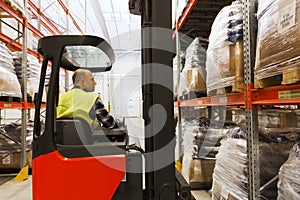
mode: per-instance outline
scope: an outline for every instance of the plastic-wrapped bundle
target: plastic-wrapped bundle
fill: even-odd
[[[213,177],[213,199],[221,199],[222,196],[225,199],[247,199],[247,166],[246,162],[247,158],[246,151],[246,140],[240,139],[226,138],[221,141],[221,146],[219,152],[217,156],[216,164]],[[260,181],[262,185],[274,177],[277,173],[282,163],[287,159],[288,153],[288,149],[290,149],[293,143],[282,144],[274,143],[270,143],[260,142],[260,168],[261,176]],[[273,187],[261,194],[264,196],[272,199],[276,198],[276,193],[277,189]]]
[[[38,78],[40,74],[41,64],[38,60],[37,58],[30,54],[27,54],[27,78]],[[22,58],[23,52],[14,52],[12,53],[13,57],[14,65],[16,73],[19,79],[21,79],[23,75],[22,72]]]
[[[213,176],[213,188],[212,199],[247,199],[248,195],[247,160],[247,143],[245,139],[235,139],[230,136],[221,140],[221,145],[218,153],[216,157],[216,164]],[[260,141],[259,143],[260,177],[260,182],[262,186],[277,175],[280,167],[284,163],[288,157],[289,151],[295,143],[293,142],[284,142],[280,143],[270,142],[264,142]],[[276,184],[267,189],[260,194],[268,199],[276,199],[277,195]]]
[[[247,164],[246,166],[247,158],[247,147],[246,140],[240,139],[228,138],[224,138],[221,142],[219,152],[216,157],[216,163],[213,175],[212,200],[227,199],[236,199],[247,200],[248,195],[247,190]]]
[[[11,52],[6,46],[6,45],[1,42],[0,43],[0,65],[1,67],[6,69],[8,71],[14,73],[13,58]]]
[[[11,123],[9,124],[4,124],[0,126],[0,148],[3,150],[7,150],[13,152],[19,149],[20,149],[21,137],[21,123]],[[26,134],[27,150],[30,150],[31,148],[32,139],[33,135],[33,122],[29,120],[28,125],[26,128]]]
[[[267,142],[276,142],[274,143],[283,142],[294,142],[300,139],[300,129],[297,122],[298,120],[298,114],[297,110],[285,109],[278,109],[260,109],[258,112],[258,119],[259,127],[260,139]],[[246,130],[246,123],[245,114],[243,110],[234,110],[233,121],[237,123],[242,130]]]
[[[10,50],[1,42],[0,43],[0,96],[5,96],[22,98],[21,87],[14,71],[13,60]]]
[[[278,200],[293,199],[299,199],[300,197],[300,172],[299,168],[300,162],[300,144],[296,144],[292,149],[289,156],[288,160],[282,165],[279,171],[278,190]]]
[[[188,182],[189,182],[189,178],[190,164],[192,160],[193,148],[193,140],[196,133],[197,135],[198,129],[198,122],[195,118],[195,120],[189,121],[184,120],[182,123],[182,134],[183,140],[182,144],[184,153],[183,152],[182,167],[182,174],[186,180]]]
[[[39,83],[39,80],[41,65],[38,60],[37,58],[30,54],[27,54],[27,94],[32,97],[33,97],[35,92],[37,92]],[[13,52],[13,58],[15,69],[16,72],[19,80],[21,80],[23,75],[22,72],[22,58],[23,52]]]
[[[230,122],[226,122],[224,125],[218,122],[210,123],[209,119],[203,117],[189,121],[191,122],[184,121],[183,128],[183,146],[184,152],[182,166],[182,173],[185,178],[190,184],[193,189],[210,189],[212,182],[212,175],[215,164],[215,156],[219,149],[221,139],[228,135],[232,135],[232,137],[240,137],[236,133],[241,131],[236,131],[235,123]]]
[[[259,0],[258,5],[259,9],[258,16],[258,22],[257,45],[255,69],[255,80],[258,80],[278,75],[290,70],[298,69],[298,65],[300,57],[300,40],[299,36],[300,30],[300,0],[268,0],[266,3],[265,0]],[[283,83],[289,83],[290,80],[283,80]]]
[[[201,138],[203,139],[205,133],[202,133],[199,126],[199,120],[196,119],[184,124],[184,128],[183,139],[183,144],[184,152],[182,166],[182,174],[186,180],[190,185],[194,189],[208,189],[211,187],[213,170],[215,163],[215,159],[211,157],[212,158],[206,157],[198,157],[198,146],[202,144],[197,144],[197,142],[201,142]],[[200,126],[201,122],[205,123],[205,120],[200,121]],[[202,124],[202,125],[207,126],[203,124]]]
[[[243,63],[243,43],[242,38],[243,34],[242,15],[242,4],[239,2],[234,2],[232,5],[224,7],[218,14],[215,19],[212,25],[211,32],[209,38],[209,43],[207,51],[207,59],[206,63],[207,75],[207,90],[210,91],[215,89],[233,86],[233,92],[239,91],[243,91],[243,70],[244,72]]]
[[[176,97],[178,93],[179,82],[181,78],[180,77],[182,70],[184,66],[185,60],[185,52],[181,52],[179,56],[177,54],[173,59],[173,78],[174,92],[174,96]],[[178,68],[178,59],[179,61],[179,71]]]
[[[226,122],[220,126],[220,124],[216,122],[212,122],[212,123],[207,122],[208,119],[201,117],[200,120],[199,128],[197,134],[195,134],[193,142],[194,143],[193,150],[193,158],[195,159],[206,158],[215,158],[216,154],[218,153],[221,139],[227,136],[228,135],[234,135],[236,131],[234,130],[237,128],[235,123],[230,122]]]
[[[202,47],[201,42],[201,38],[196,37],[186,50],[186,59],[185,63],[184,68],[205,68],[206,56],[206,51],[204,47]]]
[[[206,63],[206,50],[201,46],[200,42],[201,38],[195,38],[191,44],[188,47],[186,51],[186,58],[184,67],[182,72],[184,77],[185,77],[187,88],[188,91],[206,91],[206,71],[205,67]]]

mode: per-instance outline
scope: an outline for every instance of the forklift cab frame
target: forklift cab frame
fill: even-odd
[[[50,36],[40,39],[38,45],[38,51],[43,57],[43,61],[40,80],[39,90],[35,97],[35,107],[36,105],[34,124],[33,155],[33,168],[32,172],[33,178],[33,200],[58,199],[117,199],[129,192],[128,187],[135,190],[140,191],[139,200],[142,195],[142,189],[141,176],[138,174],[132,174],[126,173],[126,169],[134,165],[141,166],[141,153],[132,153],[126,150],[128,140],[126,127],[110,130],[101,128],[91,131],[89,124],[83,120],[78,118],[66,119],[56,119],[56,106],[58,101],[59,89],[59,74],[62,69],[74,71],[80,68],[87,69],[93,72],[101,72],[110,70],[114,61],[114,53],[111,47],[104,39],[94,36],[60,35],[62,36]],[[46,77],[46,73],[49,60],[51,63],[51,72],[46,104],[46,111],[45,128],[41,131],[40,110]],[[77,61],[83,61],[76,58],[76,52],[80,55],[82,51],[87,52],[88,57],[95,58],[90,54],[97,51],[96,56],[107,60],[102,65],[94,66],[87,68],[84,64],[90,65],[91,61],[86,60],[86,56],[82,63]],[[92,143],[87,139],[86,134],[90,134],[94,138]],[[110,137],[118,138],[115,142],[111,142]],[[70,50],[75,51],[75,55],[71,55]],[[131,183],[136,181],[136,185]]]

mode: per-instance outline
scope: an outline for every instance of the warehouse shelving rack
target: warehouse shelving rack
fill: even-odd
[[[248,167],[248,199],[256,200],[260,199],[260,193],[264,186],[260,187],[260,180],[258,136],[258,107],[265,105],[300,105],[300,84],[285,85],[269,87],[261,89],[254,89],[254,81],[253,72],[255,61],[256,39],[256,23],[255,15],[257,7],[257,0],[243,0],[244,44],[244,91],[240,93],[232,93],[221,95],[184,100],[177,100],[173,105],[178,108],[179,116],[181,112],[179,108],[188,107],[223,106],[237,106],[245,109],[247,131],[247,145]],[[185,21],[197,1],[198,0],[190,0],[187,5],[174,31],[173,38],[180,32],[180,28]],[[180,115],[178,119],[180,120]]]
[[[63,34],[56,25],[46,16],[42,13],[39,7],[34,4],[31,0],[24,0],[24,10],[23,12],[15,8],[9,1],[5,0],[0,0],[0,10],[8,15],[2,17],[15,19],[22,28],[22,30],[18,33],[22,35],[18,38],[22,38],[22,44],[16,39],[11,38],[7,35],[0,33],[0,41],[6,44],[9,49],[13,51],[23,51],[22,60],[22,74],[27,74],[27,61],[27,52],[34,56],[40,59],[39,53],[33,49],[27,48],[27,31],[31,31],[33,36],[37,39],[41,38],[45,36],[39,29],[42,25],[50,34],[55,35]],[[26,130],[28,118],[28,110],[36,108],[33,102],[28,102],[27,97],[27,92],[23,92],[23,97],[20,102],[6,101],[0,101],[0,109],[22,109],[22,118],[21,141],[21,167],[27,166],[26,165],[27,160],[26,155]],[[69,17],[77,30],[83,34],[83,32],[79,26],[66,5],[60,0],[58,0],[59,5],[62,7],[67,17]],[[29,12],[32,17],[38,19],[38,28],[29,22],[27,12]],[[23,76],[22,79],[23,91],[27,91],[26,76]],[[42,105],[42,108],[45,108],[45,105]]]

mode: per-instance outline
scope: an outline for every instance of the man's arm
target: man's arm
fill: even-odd
[[[95,103],[95,113],[97,118],[103,125],[103,127],[108,128],[118,128],[119,126],[117,121],[109,114],[104,105],[98,98]]]

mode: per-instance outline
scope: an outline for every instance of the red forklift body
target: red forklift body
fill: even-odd
[[[66,200],[70,199],[75,200],[91,199],[108,200],[112,199],[114,194],[125,174],[125,155],[100,156],[94,157],[72,158],[65,158],[57,151],[56,151],[40,156],[33,160],[33,191],[34,189],[33,198],[35,200]]]

